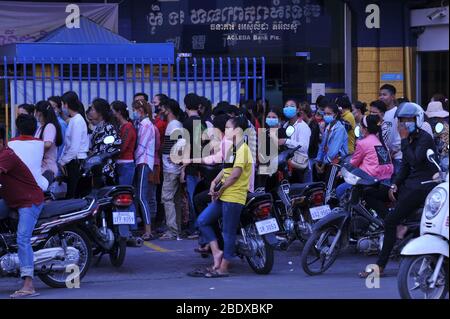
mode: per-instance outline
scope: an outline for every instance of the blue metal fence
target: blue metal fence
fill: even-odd
[[[127,59],[112,58],[98,58],[80,59],[74,58],[61,60],[54,58],[7,58],[5,55],[2,59],[0,70],[0,83],[3,82],[0,92],[6,106],[7,122],[15,117],[15,108],[22,103],[35,103],[40,100],[56,95],[62,95],[65,91],[72,90],[76,91],[85,105],[89,105],[95,97],[102,97],[111,101],[120,100],[130,103],[135,93],[144,92],[152,96],[159,93],[163,93],[178,100],[183,107],[183,98],[187,93],[194,92],[210,99],[213,105],[223,100],[236,104],[243,99],[265,97],[265,58],[232,57],[207,58],[203,57],[197,58],[178,57],[174,63],[168,59],[136,58],[131,62]]]

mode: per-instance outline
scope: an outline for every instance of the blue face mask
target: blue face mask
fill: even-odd
[[[133,111],[132,116],[134,121],[135,120],[139,120],[140,118],[140,116],[138,112],[137,111]]]
[[[69,113],[68,109],[63,107],[62,110],[63,114],[67,117],[70,117],[70,113]]]
[[[335,118],[331,115],[325,115],[324,118],[324,120],[326,124],[330,124],[334,119]]]
[[[286,118],[290,119],[294,118],[297,114],[297,110],[296,107],[292,106],[286,106],[288,107],[284,107],[283,112]]]
[[[274,127],[278,126],[279,122],[280,121],[276,118],[266,118],[266,123],[268,127]]]
[[[416,131],[416,124],[413,122],[404,122],[405,127],[407,128],[410,134]]]

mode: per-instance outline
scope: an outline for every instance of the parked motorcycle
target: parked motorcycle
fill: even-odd
[[[344,160],[341,166],[341,175],[348,184],[353,185],[351,189],[344,197],[339,208],[333,209],[332,213],[328,215],[315,224],[313,233],[306,243],[301,255],[301,262],[303,270],[309,275],[316,275],[321,274],[332,266],[340,252],[351,244],[354,245],[357,251],[368,254],[377,253],[381,250],[384,233],[384,225],[382,220],[375,211],[367,208],[362,197],[364,187],[376,187],[380,182],[360,169],[354,167],[349,163]],[[411,239],[418,236],[419,225],[418,221],[421,215],[421,209],[419,209],[402,223],[409,228],[403,240],[394,249],[394,256],[396,251],[400,252],[401,248]]]
[[[127,241],[131,236],[130,227],[135,224],[136,220],[134,205],[134,188],[130,185],[119,185],[104,187],[97,189],[93,188],[90,196],[96,197],[96,208],[90,219],[83,227],[93,244],[94,255],[99,255],[98,263],[104,254],[108,254],[111,264],[116,267],[120,267],[124,262],[126,254]],[[83,177],[92,179],[93,175],[93,171],[100,167],[110,158],[118,154],[117,152],[89,156],[82,164]],[[106,144],[110,144],[114,143],[114,137],[108,135],[103,142]]]
[[[92,215],[96,208],[96,199],[91,197],[83,199],[65,200],[45,203],[34,231],[31,242],[34,252],[34,272],[47,285],[54,288],[66,288],[68,281],[82,279],[88,271],[92,258],[92,250],[90,240],[81,227],[86,220]],[[0,277],[20,277],[20,266],[18,257],[17,231],[19,217],[17,212],[11,211],[9,218],[0,221]],[[76,272],[74,277],[73,272]]]
[[[266,175],[263,181],[265,185],[264,190],[270,193],[274,199],[273,214],[277,220],[282,232],[285,236],[286,240],[279,243],[280,249],[285,250],[297,239],[304,243],[308,239],[312,232],[312,225],[321,218],[331,211],[330,207],[324,203],[325,199],[325,183],[321,182],[314,183],[294,184],[290,184],[289,179],[288,163],[300,146],[293,149],[288,149],[284,150],[279,154],[277,159],[278,167],[277,171],[271,176]]]
[[[236,253],[241,259],[245,258],[254,272],[258,274],[269,274],[273,268],[274,258],[273,248],[266,237],[280,230],[278,224],[275,218],[271,218],[272,203],[273,201],[272,196],[268,193],[262,192],[248,193],[246,204],[241,214],[238,232],[238,238],[236,242]],[[215,164],[217,165],[198,165],[203,178],[196,188],[194,198],[194,206],[198,216],[212,198],[207,194],[212,180],[219,174],[224,165]],[[223,240],[221,232],[221,219],[219,221],[216,228],[216,234],[219,243],[219,247],[223,248]],[[203,257],[207,258],[210,254],[202,251],[198,251]],[[204,197],[200,200],[196,195]],[[203,202],[200,205],[199,201]]]
[[[401,298],[406,299],[441,299],[445,298],[448,292],[449,284],[449,247],[448,243],[449,237],[449,177],[445,170],[448,166],[448,156],[446,160],[446,167],[439,166],[434,159],[434,153],[431,149],[427,151],[427,159],[438,167],[439,172],[432,181],[423,182],[426,183],[433,182],[439,184],[430,193],[426,199],[420,226],[420,237],[411,241],[405,246],[401,252],[402,257],[398,274],[398,287]]]

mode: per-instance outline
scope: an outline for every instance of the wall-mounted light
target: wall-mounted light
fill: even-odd
[[[444,7],[442,7],[435,10],[429,14],[428,13],[427,18],[431,21],[436,20],[434,19],[442,18],[446,16],[447,16],[447,9]]]

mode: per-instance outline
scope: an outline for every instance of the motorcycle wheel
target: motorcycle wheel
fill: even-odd
[[[448,279],[448,261],[446,261],[442,264],[435,288],[430,289],[427,282],[434,272],[434,267],[438,261],[439,255],[419,255],[415,256],[406,256],[402,258],[399,269],[398,276],[398,287],[400,295],[402,299],[444,299],[447,295],[449,286]]]
[[[274,261],[274,252],[272,247],[265,241],[263,237],[258,234],[255,225],[251,225],[246,228],[248,239],[256,243],[258,248],[255,255],[251,257],[245,257],[248,263],[252,269],[256,274],[265,275],[270,273],[273,267]]]
[[[116,240],[112,249],[109,254],[110,261],[111,263],[114,267],[118,267],[122,266],[123,263],[126,255],[127,239],[119,236],[118,241]]]
[[[80,253],[80,259],[77,265],[79,268],[79,274],[78,279],[81,281],[89,269],[92,259],[92,250],[91,243],[87,235],[81,230],[77,228],[71,228],[63,231],[65,237],[67,242],[67,246],[77,248]],[[67,288],[67,282],[68,278],[73,273],[69,272],[62,272],[50,271],[49,273],[39,274],[38,276],[47,286],[54,288]],[[47,240],[43,248],[61,247],[61,242],[58,233]]]
[[[338,233],[338,229],[335,227],[329,227],[313,233],[306,243],[301,255],[301,264],[305,273],[312,276],[321,274],[328,270],[335,261],[340,251],[340,243],[337,242],[331,255],[327,257],[326,254],[330,247],[329,247],[333,241],[333,237]],[[317,261],[319,268],[315,270],[314,265]]]

